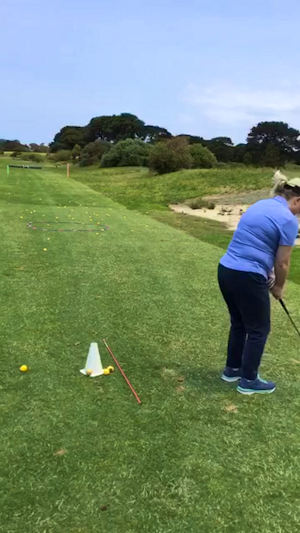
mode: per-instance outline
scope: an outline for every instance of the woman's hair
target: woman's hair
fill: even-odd
[[[280,170],[279,170],[274,173],[273,180],[274,185],[270,195],[275,196],[283,196],[286,200],[290,200],[295,197],[300,197],[300,179],[296,178],[289,180],[289,178],[283,174]]]

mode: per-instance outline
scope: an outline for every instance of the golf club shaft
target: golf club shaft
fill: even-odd
[[[292,318],[283,300],[281,298],[279,301],[282,307],[289,318],[295,329],[299,336],[300,336],[300,332],[298,328]]]
[[[142,403],[136,392],[125,374],[118,361],[109,347],[104,338],[102,341],[107,349],[107,350],[113,359],[118,368],[123,376],[129,387],[133,393],[139,404],[140,403],[141,404]]]

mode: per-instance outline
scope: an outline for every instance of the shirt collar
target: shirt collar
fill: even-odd
[[[288,206],[288,202],[287,201],[284,197],[280,196],[275,196],[274,199],[275,200],[286,206]]]

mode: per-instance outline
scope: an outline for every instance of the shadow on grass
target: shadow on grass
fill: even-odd
[[[205,395],[209,395],[209,393],[220,392],[226,385],[228,388],[228,384],[225,384],[221,379],[221,369],[191,368],[184,372],[185,384],[198,393],[200,392]],[[237,386],[234,383],[233,386]]]

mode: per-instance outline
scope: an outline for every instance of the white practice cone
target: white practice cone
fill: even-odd
[[[102,365],[99,351],[97,343],[91,343],[90,346],[88,356],[86,362],[85,368],[79,371],[83,374],[86,375],[90,375],[91,377],[95,377],[99,376],[103,374],[103,369]],[[89,372],[87,371],[91,371],[91,375]]]

